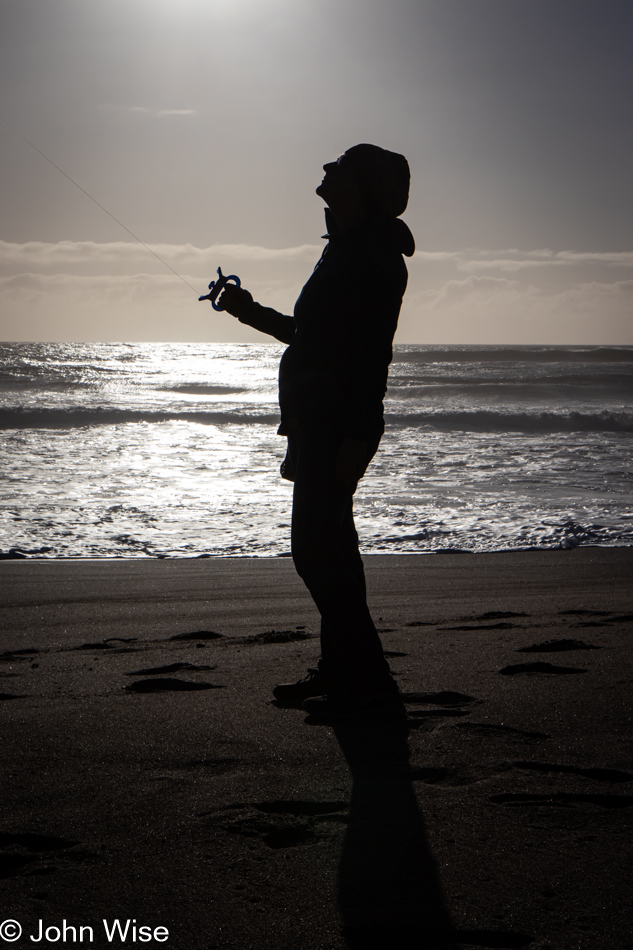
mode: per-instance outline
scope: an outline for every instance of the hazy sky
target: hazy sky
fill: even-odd
[[[0,114],[203,293],[218,266],[237,274],[260,301],[289,312],[322,249],[322,203],[313,191],[322,178],[321,165],[352,145],[366,140],[406,154],[414,177],[406,219],[416,238],[418,251],[409,264],[410,281],[397,341],[443,343],[633,343],[633,3],[629,0],[0,0]],[[225,314],[217,314],[4,124],[0,122],[0,339],[11,340],[264,340]]]

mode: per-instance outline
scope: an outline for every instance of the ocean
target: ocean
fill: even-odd
[[[0,437],[3,443],[0,476],[0,549],[3,557],[121,557],[288,556],[292,485],[278,477],[286,441],[277,435],[276,376],[281,344],[69,344],[13,343],[0,345]],[[633,545],[633,347],[457,346],[396,346],[385,405],[387,429],[380,449],[355,495],[356,521],[364,553],[484,552],[600,545]]]

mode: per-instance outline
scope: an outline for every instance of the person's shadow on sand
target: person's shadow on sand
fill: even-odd
[[[337,893],[345,941],[352,950],[428,950],[437,947],[458,949],[464,943],[481,947],[518,948],[527,946],[532,940],[526,934],[492,931],[460,931],[455,929],[445,902],[435,861],[428,845],[423,819],[418,806],[410,775],[407,721],[403,719],[368,719],[342,721],[334,726],[334,731],[350,769],[353,780],[349,821],[344,838],[337,878]]]
[[[353,780],[349,821],[343,842],[337,881],[337,892],[345,939],[350,948],[366,950],[373,948],[423,948],[446,944],[453,930],[442,892],[436,867],[427,842],[425,830],[410,777],[407,723],[405,719],[368,719],[343,721],[335,725],[334,731],[352,774]]]

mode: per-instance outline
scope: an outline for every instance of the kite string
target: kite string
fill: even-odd
[[[135,234],[96,199],[90,194],[32,142],[1,115],[0,120],[44,158],[48,162],[104,212],[130,235],[141,245],[183,282],[197,295],[198,291],[167,262],[161,257]]]

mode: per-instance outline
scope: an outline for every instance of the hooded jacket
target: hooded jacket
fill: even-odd
[[[402,256],[414,254],[414,241],[408,226],[398,218],[379,216],[367,218],[350,229],[339,230],[330,211],[326,210],[327,244],[319,261],[296,302],[293,316],[287,316],[255,303],[244,322],[289,344],[281,359],[279,371],[280,434],[287,434],[296,428],[326,430],[338,435],[369,441],[379,437],[384,430],[383,401],[387,386],[388,368],[392,358],[392,343],[407,282],[407,270]]]

